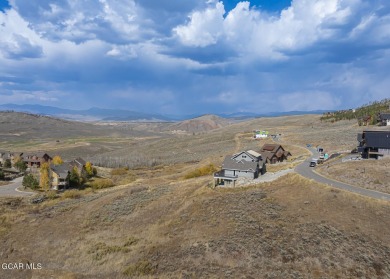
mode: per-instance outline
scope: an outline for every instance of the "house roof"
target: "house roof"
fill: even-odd
[[[252,159],[253,160],[258,161],[260,158],[261,156],[262,155],[252,150],[249,150],[253,152],[246,151],[243,151],[235,154],[230,158],[234,159],[240,155],[244,153],[246,155]],[[257,155],[259,156],[256,156]]]
[[[81,167],[86,165],[86,161],[80,157],[79,157],[75,159],[70,163],[75,163],[80,166],[81,166]]]
[[[363,133],[363,137],[365,144],[366,147],[377,148],[390,149],[390,131],[364,131]]]
[[[293,155],[288,151],[284,151],[283,155],[285,156],[285,157]]]
[[[246,171],[255,172],[258,168],[258,163],[256,162],[247,161],[243,160],[239,161],[235,160],[230,156],[226,156],[222,164],[222,168],[225,169],[233,170]]]
[[[390,113],[380,113],[380,119],[383,120],[389,120],[390,118]]]
[[[253,156],[257,158],[261,157],[261,154],[253,150],[250,150],[246,151],[246,152]]]
[[[271,160],[272,158],[272,157],[276,156],[275,153],[268,151],[262,151],[262,158],[265,159]]]
[[[284,148],[279,144],[264,144],[261,149],[261,152],[265,151],[276,152],[280,147],[284,152]]]
[[[47,154],[47,153],[43,151],[39,151],[39,152],[32,153],[34,152],[29,153],[25,153],[24,156],[25,157],[37,156],[38,158],[42,158],[46,155],[50,157],[51,159],[51,156]]]
[[[50,165],[51,170],[56,173],[59,177],[64,178],[66,178],[71,168],[71,167],[68,163],[64,163],[60,165]]]

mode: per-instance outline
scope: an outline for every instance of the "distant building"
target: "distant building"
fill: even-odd
[[[3,165],[6,160],[8,159],[10,160],[12,165],[14,165],[16,157],[17,158],[22,158],[23,154],[24,153],[18,152],[4,151],[0,151],[0,163]]]
[[[26,162],[27,166],[31,168],[31,167],[35,167],[38,168],[44,163],[49,163],[52,161],[52,157],[45,152],[38,152],[36,153],[27,153],[23,154],[23,161]]]
[[[270,164],[274,164],[278,162],[282,162],[288,158],[291,154],[290,152],[285,150],[280,144],[264,144],[260,150],[260,152],[265,162]]]
[[[390,126],[390,113],[380,113],[380,117],[379,118],[383,126]]]
[[[269,133],[268,131],[262,130],[264,131],[256,130],[254,132],[254,138],[257,139],[267,138]]]
[[[224,160],[222,165],[222,169],[218,172],[214,173],[215,185],[235,185],[236,180],[240,177],[244,177],[252,179],[258,178],[259,174],[264,174],[266,170],[265,163],[262,159],[261,154],[258,153],[252,150],[248,150],[232,155],[226,156]]]
[[[358,134],[357,139],[359,143],[358,147],[358,151],[362,156],[364,158],[371,158],[380,159],[387,156],[390,156],[390,131],[364,131]]]

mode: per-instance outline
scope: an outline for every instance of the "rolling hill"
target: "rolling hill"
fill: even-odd
[[[229,119],[222,118],[218,116],[208,114],[210,115],[203,115],[203,116],[175,123],[165,126],[159,130],[166,131],[173,131],[191,133],[200,133],[209,131],[224,127],[234,123],[234,121]]]

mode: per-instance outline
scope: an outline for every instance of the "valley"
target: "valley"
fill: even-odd
[[[272,140],[253,140],[253,130],[267,130],[272,134],[281,134],[279,142],[291,151],[292,155],[288,161],[267,167],[270,173],[292,168],[310,156],[305,145],[321,146],[333,153],[349,151],[356,147],[356,134],[363,129],[355,121],[322,122],[317,115],[290,116],[270,118],[262,118],[214,126],[212,130],[199,130],[199,127],[211,127],[202,123],[195,123],[196,131],[187,124],[183,126],[175,125],[174,130],[183,129],[179,134],[166,127],[172,123],[132,123],[102,124],[48,121],[39,124],[38,132],[32,124],[36,122],[23,115],[26,126],[18,126],[17,115],[1,119],[0,134],[5,134],[13,126],[12,135],[1,137],[1,149],[46,150],[67,158],[80,154],[99,167],[97,172],[114,180],[118,186],[101,190],[84,190],[72,197],[54,197],[33,205],[30,198],[17,197],[0,199],[1,244],[0,257],[3,263],[25,262],[41,264],[43,268],[32,270],[0,270],[0,278],[365,278],[387,278],[390,274],[390,203],[339,190],[303,177],[295,173],[289,173],[272,181],[246,187],[227,188],[221,187],[214,188],[212,174],[187,179],[186,175],[195,169],[212,164],[219,169],[225,156],[244,149],[258,150],[261,145]],[[386,177],[380,177],[381,190],[390,188]],[[346,163],[344,173],[350,169],[356,180],[356,166]],[[336,175],[338,164],[328,167],[326,175]],[[120,173],[113,175],[110,168],[127,167]],[[383,165],[380,160],[368,163],[372,167]]]

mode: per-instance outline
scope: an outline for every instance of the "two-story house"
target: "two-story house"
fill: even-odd
[[[23,155],[23,161],[26,162],[27,166],[31,168],[31,167],[35,167],[39,168],[43,163],[50,163],[52,159],[47,153],[43,152],[38,152],[36,153],[27,153]]]
[[[260,154],[252,150],[243,151],[233,155],[226,156],[222,164],[222,167],[220,171],[215,173],[214,174],[215,185],[235,185],[236,180],[241,177],[253,179],[257,178],[260,174],[264,174],[266,170],[265,163],[262,158]]]
[[[358,147],[358,151],[362,156],[364,158],[373,158],[380,159],[386,156],[390,156],[390,131],[370,131],[366,130],[358,134],[357,139],[359,143]]]

